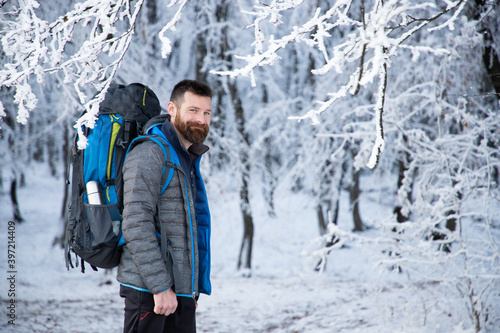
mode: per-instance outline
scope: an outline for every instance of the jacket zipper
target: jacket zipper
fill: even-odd
[[[193,297],[195,294],[195,290],[194,286],[195,278],[195,255],[194,240],[193,223],[192,219],[190,201],[189,203],[188,183],[186,177],[186,175],[184,175],[185,184],[186,192],[186,200],[188,208],[189,219],[191,238],[192,258],[192,281],[191,281]]]

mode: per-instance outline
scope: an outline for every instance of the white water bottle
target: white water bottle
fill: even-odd
[[[99,184],[95,181],[89,181],[86,185],[87,193],[88,203],[94,205],[102,205],[101,192],[100,194]]]

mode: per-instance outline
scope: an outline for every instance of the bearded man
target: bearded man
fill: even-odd
[[[162,193],[162,172],[165,166],[165,156],[161,146],[156,143],[147,140],[140,143],[129,152],[123,166],[124,190],[124,204],[122,230],[125,243],[117,276],[120,285],[120,294],[125,300],[124,332],[196,332],[195,312],[199,293],[210,294],[210,216],[204,184],[200,172],[200,158],[209,149],[203,143],[209,132],[212,91],[206,84],[191,80],[183,80],[174,87],[167,108],[170,118],[161,125],[161,135],[166,138],[178,157],[180,164],[175,166],[174,175],[166,190]]]

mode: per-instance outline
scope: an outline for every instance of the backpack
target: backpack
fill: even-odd
[[[83,128],[88,142],[87,146],[83,151],[77,148],[77,137],[72,149],[71,160],[68,166],[72,172],[71,181],[67,180],[71,196],[64,243],[67,269],[75,267],[71,258],[72,254],[81,259],[81,271],[85,271],[84,262],[89,263],[93,269],[115,267],[119,264],[123,242],[121,235],[121,226],[123,206],[123,182],[122,167],[127,153],[131,147],[144,140],[151,140],[163,146],[167,144],[153,136],[140,136],[150,120],[157,124],[150,127],[159,130],[158,116],[161,111],[159,100],[151,89],[141,84],[135,83],[128,85],[114,85],[110,87],[100,107],[97,121],[93,129]],[[173,154],[164,146],[165,166]],[[166,178],[162,191],[168,186]],[[168,174],[173,174],[173,169]]]

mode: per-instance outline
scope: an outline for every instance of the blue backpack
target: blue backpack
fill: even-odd
[[[154,92],[144,85],[137,84],[112,86],[107,92],[105,100],[101,103],[97,121],[93,129],[84,128],[89,145],[83,150],[78,150],[76,139],[71,156],[71,160],[68,166],[72,171],[70,186],[71,197],[68,216],[66,223],[65,248],[66,266],[74,268],[72,254],[76,256],[76,267],[81,258],[81,271],[85,271],[84,262],[90,264],[93,269],[115,267],[120,263],[121,247],[124,243],[121,234],[121,228],[123,205],[123,182],[122,167],[127,153],[132,147],[145,140],[150,140],[162,146],[165,157],[164,177],[162,192],[166,189],[173,175],[172,165],[179,163],[176,153],[165,138],[154,134],[161,134],[160,125],[167,118],[159,115],[161,111],[160,104]],[[167,166],[171,169],[166,173]]]

